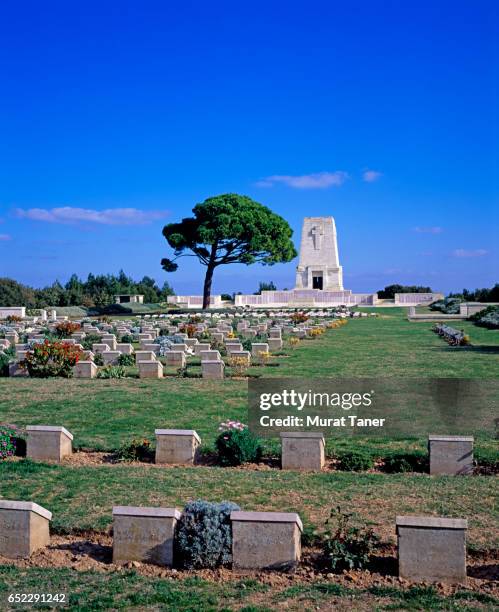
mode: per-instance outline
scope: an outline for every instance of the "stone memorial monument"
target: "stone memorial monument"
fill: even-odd
[[[296,271],[296,289],[312,289],[338,291],[343,291],[342,268],[339,264],[336,229],[333,217],[305,217],[303,222],[300,249],[299,262]]]

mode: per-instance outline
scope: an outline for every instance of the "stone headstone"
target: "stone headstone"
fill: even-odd
[[[435,517],[397,516],[396,523],[398,546],[399,576],[409,581],[466,582],[466,540],[467,520]]]
[[[234,569],[269,569],[289,571],[295,568],[301,558],[301,535],[303,527],[299,516],[294,513],[233,511],[231,515],[233,545],[232,543],[233,565]]]
[[[192,430],[162,429],[155,429],[156,443],[156,452],[155,459],[156,463],[181,464],[194,464],[201,441],[196,431]]]
[[[464,475],[473,473],[473,446],[474,438],[470,436],[448,436],[430,435],[428,439],[430,466],[430,474],[435,475]]]
[[[16,558],[29,557],[35,550],[47,546],[50,540],[49,531],[49,525],[52,515],[49,511],[33,502],[2,500],[0,502],[0,555],[9,558]]]
[[[177,508],[161,508],[118,506],[113,508],[113,563],[119,563],[134,561],[152,563],[164,566],[173,566],[174,535],[177,522],[181,515]]]
[[[280,434],[282,447],[281,458],[281,465],[284,470],[288,469],[304,471],[311,470],[319,471],[324,467],[325,459],[325,444],[324,435],[319,432],[283,432]]]
[[[59,426],[26,426],[27,437],[26,456],[31,459],[38,460],[51,460],[60,462],[63,458],[72,454],[72,444],[73,436],[66,428]]]

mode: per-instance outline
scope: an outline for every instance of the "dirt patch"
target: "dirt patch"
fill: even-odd
[[[167,468],[176,466],[171,464],[163,464],[159,465],[155,464],[153,460],[147,460],[128,462],[120,461],[114,453],[106,452],[93,451],[89,449],[81,449],[64,459],[62,463],[77,466],[120,465],[143,467],[156,467]],[[230,468],[230,469],[254,471],[267,471],[276,469],[280,470],[280,457],[265,457],[258,463],[248,463]],[[191,467],[200,467],[219,466],[216,453],[204,453]],[[472,475],[480,475],[497,476],[497,468],[493,469],[476,467]],[[320,472],[338,472],[338,460],[331,459],[326,461],[325,467]],[[373,468],[364,471],[363,473],[387,473],[383,468],[383,461],[378,461]],[[409,475],[420,475],[427,474],[426,472],[405,472]]]
[[[397,578],[396,547],[387,545],[380,548],[373,560],[370,570],[347,571],[341,574],[335,574],[324,569],[318,549],[304,547],[301,563],[294,573],[283,573],[268,571],[252,571],[238,572],[225,568],[210,570],[178,570],[134,561],[120,565],[112,563],[112,536],[103,534],[91,533],[83,536],[69,536],[53,535],[49,546],[34,552],[28,559],[8,559],[0,556],[0,565],[13,565],[20,568],[38,567],[43,568],[69,568],[79,571],[119,572],[131,568],[144,576],[181,580],[195,576],[213,582],[225,582],[249,577],[278,590],[301,584],[309,584],[326,581],[352,588],[365,589],[374,586],[395,586],[410,587],[413,583]],[[470,553],[468,560],[468,581],[467,588],[473,591],[499,596],[499,550],[480,553]],[[441,594],[448,595],[459,589],[458,585],[446,585],[439,583],[435,586]]]

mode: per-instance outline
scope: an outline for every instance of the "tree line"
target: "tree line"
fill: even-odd
[[[165,301],[169,295],[174,295],[174,291],[166,280],[161,289],[153,278],[145,276],[139,281],[135,281],[121,270],[118,275],[109,274],[103,275],[89,274],[85,282],[74,273],[65,285],[56,280],[52,285],[42,288],[35,288],[22,284],[11,278],[0,278],[0,306],[24,306],[28,308],[43,308],[51,306],[68,306],[101,307],[114,303],[114,296],[118,294],[144,294],[144,303],[156,303]]]

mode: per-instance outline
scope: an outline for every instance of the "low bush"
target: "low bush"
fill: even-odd
[[[309,316],[303,312],[294,312],[290,317],[291,321],[296,325],[297,324],[306,322],[309,318]]]
[[[0,352],[0,377],[5,377],[9,376],[9,364],[12,360],[12,358],[4,352],[2,352],[4,351]]]
[[[295,336],[291,336],[289,339],[289,345],[291,348],[295,348],[296,347],[300,344],[300,340],[299,338]]]
[[[96,353],[93,360],[96,366],[102,366],[104,365],[104,361],[103,357],[101,353]]]
[[[249,367],[247,359],[243,357],[236,356],[232,356],[229,361],[229,365],[233,371],[234,376],[241,377],[245,375]]]
[[[67,338],[71,336],[74,332],[80,330],[81,328],[80,324],[69,321],[62,321],[55,326],[55,333],[58,338]]]
[[[197,331],[197,327],[195,324],[191,323],[186,323],[188,324],[185,324],[180,327],[180,331],[187,334],[188,338],[192,338],[196,335]]]
[[[62,376],[60,377],[70,378],[73,374],[73,366],[78,362],[82,355],[81,349],[72,344],[61,342],[52,342],[45,340],[46,341],[34,344],[20,363],[21,367],[27,369],[30,376],[39,378],[54,377]]]
[[[499,306],[489,306],[481,311],[471,316],[470,320],[474,321],[476,325],[490,329],[499,329]]]
[[[444,298],[446,299],[436,301],[429,305],[429,309],[435,311],[439,311],[445,314],[459,314],[460,310],[460,304],[462,300],[458,298]]]
[[[12,428],[4,425],[0,425],[0,460],[16,455],[16,431]]]
[[[131,366],[135,365],[135,359],[134,355],[130,354],[120,354],[118,358],[118,365],[123,366]]]
[[[125,368],[121,365],[107,365],[98,371],[97,378],[106,379],[120,379],[125,377],[126,373]]]
[[[390,473],[413,472],[427,472],[429,467],[428,457],[428,453],[424,451],[415,450],[408,452],[401,452],[395,451],[385,456],[383,460],[383,471]]]
[[[237,421],[226,421],[220,425],[219,429],[221,432],[216,440],[216,445],[219,461],[221,465],[230,466],[236,466],[244,463],[257,462],[262,458],[262,446],[260,440],[256,437],[248,430],[247,426]]]
[[[92,350],[93,344],[97,344],[101,343],[101,338],[102,337],[97,334],[87,334],[84,339],[80,342],[85,350]]]
[[[133,336],[129,334],[125,334],[121,336],[120,341],[121,343],[125,343],[132,344],[134,340]],[[161,331],[163,331],[162,329]]]
[[[369,452],[362,450],[355,450],[353,451],[343,451],[335,454],[335,458],[337,461],[337,469],[344,471],[364,471],[370,469],[374,466],[374,458]]]
[[[115,454],[116,458],[120,461],[127,462],[137,461],[152,460],[154,456],[154,452],[151,448],[150,441],[147,439],[138,439],[134,438],[130,442],[126,442],[122,444]]]
[[[353,515],[341,512],[340,506],[330,511],[330,517],[326,522],[327,528],[322,539],[322,550],[324,559],[329,569],[338,572],[345,570],[362,569],[366,567],[379,539],[370,528],[349,525]],[[333,528],[330,527],[332,521],[334,523]]]
[[[202,500],[197,500],[187,504],[177,524],[177,531],[175,541],[175,556],[178,564],[182,567],[189,569],[212,568],[230,564],[232,560],[232,537],[230,516],[231,512],[241,509],[237,505],[231,502],[224,501],[220,503],[213,503]]]

